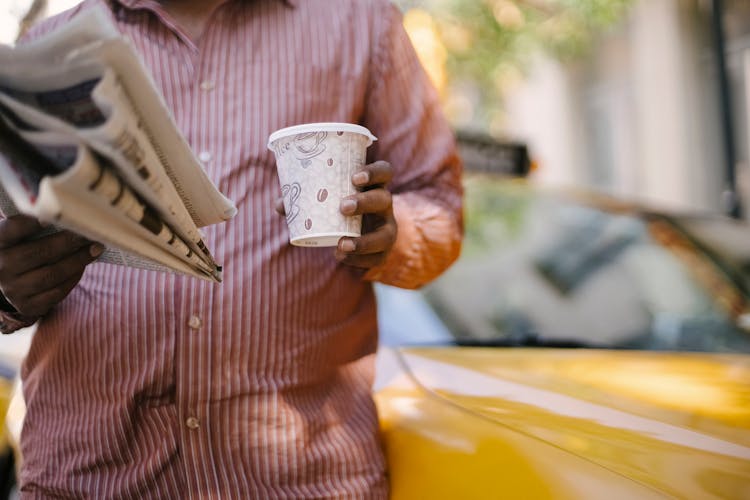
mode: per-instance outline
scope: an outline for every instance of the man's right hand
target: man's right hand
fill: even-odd
[[[43,228],[36,219],[25,216],[15,216],[0,221],[0,290],[9,304],[25,317],[37,318],[42,316],[66,297],[79,281],[87,265],[96,259],[105,250],[101,244],[94,243],[72,232],[65,231],[34,238]]]

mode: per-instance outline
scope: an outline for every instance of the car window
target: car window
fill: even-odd
[[[609,212],[512,184],[474,180],[466,184],[466,240],[462,256],[450,270],[422,293],[456,338],[482,340],[533,335],[549,339],[573,339],[603,347],[714,351],[750,351],[750,335],[736,324],[747,307],[747,298],[724,268],[702,252],[688,233],[661,217]]]

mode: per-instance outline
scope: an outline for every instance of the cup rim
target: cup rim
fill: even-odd
[[[326,123],[315,123],[303,124],[282,128],[272,133],[269,137],[267,147],[272,150],[272,144],[277,140],[284,137],[297,134],[321,131],[330,132],[346,132],[357,133],[368,138],[368,147],[377,139],[366,127],[359,125],[347,123],[324,122]]]

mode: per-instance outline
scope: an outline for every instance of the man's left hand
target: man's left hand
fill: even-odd
[[[395,243],[397,234],[397,224],[393,214],[391,193],[384,187],[392,180],[393,170],[390,164],[384,161],[379,161],[366,165],[352,176],[352,182],[361,192],[345,198],[341,201],[340,208],[341,213],[348,216],[363,214],[362,235],[356,238],[346,237],[340,239],[335,252],[336,259],[344,264],[365,269],[369,269],[383,263]]]

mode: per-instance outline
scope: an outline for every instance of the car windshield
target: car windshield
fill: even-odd
[[[750,334],[748,330],[748,227],[727,225],[721,233],[721,242],[734,241],[734,251],[720,251],[729,244],[712,243],[710,231],[691,231],[700,224],[694,221],[682,224],[674,219],[612,206],[604,210],[601,203],[581,203],[532,189],[524,185],[477,178],[466,181],[466,235],[462,256],[450,270],[421,293],[458,343],[473,345],[539,345],[723,352],[750,352]],[[733,241],[729,236],[733,229],[739,235]],[[736,250],[736,244],[745,244],[744,252]]]

